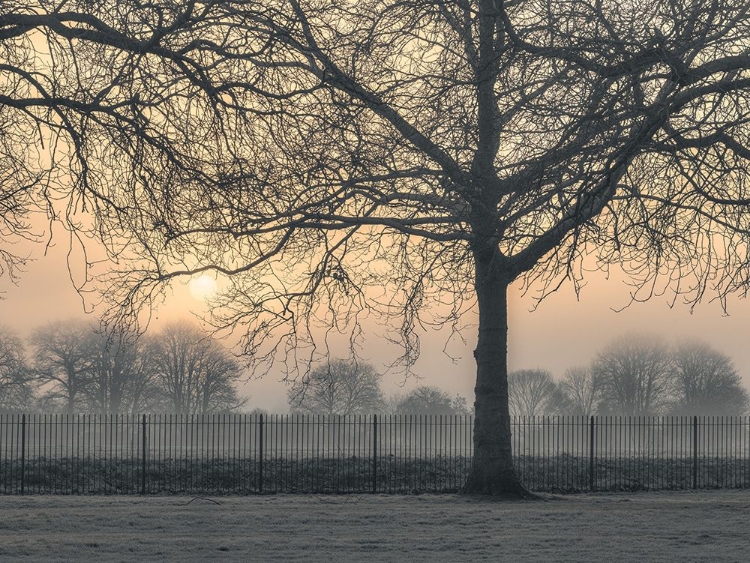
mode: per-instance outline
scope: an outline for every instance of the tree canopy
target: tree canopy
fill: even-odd
[[[32,394],[31,379],[24,352],[23,342],[8,328],[0,326],[0,412],[14,410],[24,406]]]
[[[593,377],[597,382],[599,397],[599,411],[609,414],[622,414],[632,416],[652,415],[664,412],[669,403],[671,387],[671,360],[669,349],[661,339],[652,335],[631,334],[614,341],[598,354],[591,367]]]
[[[508,374],[508,389],[510,413],[513,415],[530,417],[540,415],[562,414],[566,408],[565,397],[554,380],[550,372],[540,369],[525,369],[515,371]]]
[[[235,410],[244,405],[248,399],[240,399],[235,386],[242,374],[241,364],[221,343],[213,339],[197,326],[184,321],[172,323],[164,327],[160,332],[149,339],[147,347],[147,361],[151,363],[152,374],[170,411],[179,415],[198,414]]]
[[[288,400],[292,411],[320,415],[348,415],[376,413],[383,406],[384,398],[380,387],[381,375],[371,364],[349,360],[333,359],[314,368],[308,376],[297,381],[288,391]]]
[[[391,413],[396,414],[421,415],[464,415],[471,414],[465,398],[458,395],[452,398],[449,394],[439,388],[434,386],[420,385],[404,395],[396,395],[391,400]]]
[[[674,397],[672,412],[684,415],[732,415],[745,414],[750,403],[747,390],[743,387],[741,378],[729,357],[704,342],[690,341],[683,341],[677,344],[672,354],[672,381]]]

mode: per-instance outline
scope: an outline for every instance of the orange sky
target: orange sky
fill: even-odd
[[[645,304],[636,304],[617,314],[611,310],[627,303],[628,287],[618,280],[604,280],[602,274],[591,275],[578,303],[569,285],[550,298],[535,312],[528,312],[533,302],[528,298],[521,298],[518,289],[511,290],[509,325],[509,369],[542,367],[559,377],[567,367],[588,363],[594,354],[612,339],[627,331],[650,331],[671,339],[678,337],[696,337],[708,342],[731,356],[746,384],[750,387],[750,302],[736,299],[730,302],[730,316],[724,316],[717,303],[700,304],[693,314],[684,306],[668,307],[665,298],[657,298]],[[35,261],[30,263],[18,286],[14,286],[5,278],[0,279],[0,290],[5,292],[0,304],[0,322],[11,327],[24,336],[34,327],[50,321],[82,315],[82,304],[71,283],[65,265],[66,242],[61,240],[44,256],[42,246],[31,247]],[[427,333],[422,340],[422,356],[414,369],[422,380],[409,379],[404,388],[397,387],[404,379],[397,374],[386,375],[384,386],[386,394],[407,390],[421,383],[436,385],[453,394],[458,393],[469,398],[473,397],[474,365],[471,352],[475,341],[473,328],[465,333],[466,345],[456,340],[449,344],[450,352],[461,359],[455,364],[441,352],[449,333]],[[286,412],[285,386],[278,382],[279,373],[271,373],[262,380],[252,380],[243,387],[242,394],[251,396],[249,407],[261,406],[269,411]],[[191,297],[186,284],[177,283],[173,289],[173,294],[154,317],[154,329],[165,321],[196,312],[205,312],[205,304]],[[372,334],[366,341],[363,356],[379,367],[396,357],[397,350]]]

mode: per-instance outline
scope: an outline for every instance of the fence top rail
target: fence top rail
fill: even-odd
[[[0,412],[0,423],[26,422],[26,424],[79,422],[108,424],[113,423],[138,424],[147,423],[192,423],[219,424],[243,422],[258,423],[361,424],[434,424],[473,424],[475,415],[427,414],[358,414],[348,415],[326,414],[210,413],[186,414],[164,413],[144,413],[130,414],[10,412]],[[581,425],[585,424],[606,425],[622,424],[633,425],[655,424],[666,425],[689,424],[750,424],[750,415],[562,415],[512,415],[511,422],[512,426],[534,425]]]
[[[139,413],[135,414],[117,413],[55,413],[21,412],[4,413],[0,411],[0,420],[20,420],[25,416],[27,421],[34,420],[55,420],[138,421],[193,421],[220,422],[232,420],[264,421],[315,422],[349,422],[353,423],[368,422],[414,422],[419,421],[437,424],[448,421],[473,422],[473,415],[425,414],[350,414],[346,415],[332,414],[303,414],[291,413],[271,414],[267,413],[259,414],[237,413],[202,413],[186,414],[164,413]]]

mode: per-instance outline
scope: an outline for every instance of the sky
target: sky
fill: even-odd
[[[512,287],[509,294],[509,369],[543,368],[548,370],[558,379],[568,367],[588,364],[597,352],[617,337],[629,332],[643,332],[659,335],[669,341],[685,338],[696,338],[707,342],[731,357],[745,384],[750,388],[750,301],[739,299],[730,300],[728,317],[717,303],[701,303],[692,313],[688,307],[678,304],[670,308],[665,297],[657,297],[646,303],[636,303],[620,312],[614,312],[629,302],[629,288],[622,279],[607,279],[600,273],[591,273],[578,301],[570,285],[565,286],[534,310],[532,297],[522,297],[519,287]],[[82,300],[75,290],[66,265],[67,242],[59,239],[45,252],[44,245],[22,246],[32,259],[16,286],[5,277],[0,279],[0,322],[25,337],[36,327],[52,321],[85,316]],[[415,376],[405,379],[401,373],[385,373],[382,390],[388,395],[407,392],[418,385],[435,385],[452,395],[459,394],[472,401],[475,369],[472,353],[476,341],[475,326],[470,325],[463,335],[465,343],[456,338],[450,339],[449,331],[432,331],[421,334],[421,356],[414,368]],[[286,387],[280,380],[282,372],[273,370],[262,379],[251,378],[240,388],[241,395],[250,397],[248,408],[260,407],[270,412],[287,412]],[[156,330],[166,322],[207,312],[206,302],[193,296],[186,280],[174,285],[165,303],[155,313],[150,330]],[[381,327],[367,327],[362,356],[380,369],[397,357],[398,350],[377,335],[382,333]]]

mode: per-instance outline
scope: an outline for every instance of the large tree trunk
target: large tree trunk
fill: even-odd
[[[477,348],[474,353],[477,364],[477,375],[475,391],[474,455],[471,472],[464,489],[466,493],[479,494],[505,495],[523,498],[531,496],[519,480],[513,465],[510,419],[508,397],[507,360],[507,291],[509,283],[501,270],[499,253],[494,251],[483,257],[475,255],[476,289],[479,311],[479,332]]]

